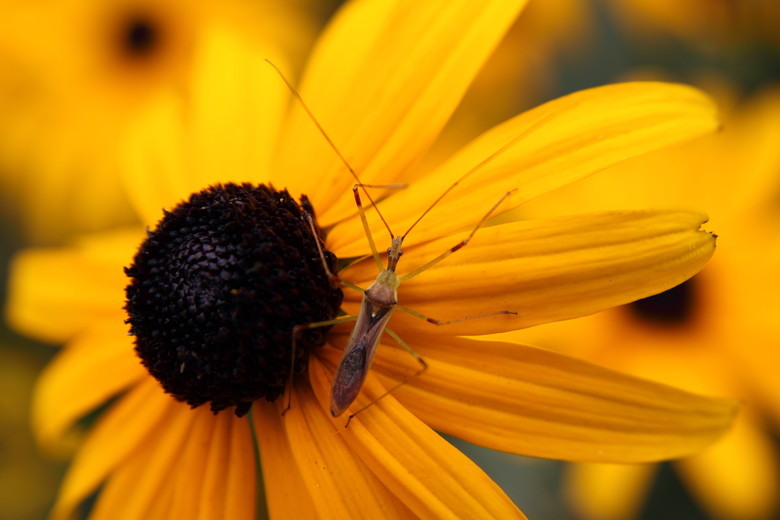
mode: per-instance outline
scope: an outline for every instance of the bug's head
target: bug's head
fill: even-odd
[[[404,236],[396,236],[398,237],[393,237],[391,245],[387,250],[388,258],[387,270],[391,271],[395,271],[398,262],[403,253],[402,247]]]

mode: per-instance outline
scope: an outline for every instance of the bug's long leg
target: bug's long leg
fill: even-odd
[[[345,280],[340,280],[340,283],[344,286],[350,289],[352,289],[359,292],[365,292],[365,289],[362,288],[357,285],[352,283]]]
[[[474,227],[468,236],[460,241],[452,247],[422,266],[398,278],[402,282],[418,275],[446,258],[453,253],[466,246],[476,233],[484,224],[495,211],[503,201],[507,199],[515,190],[514,189],[505,193],[489,210]]]
[[[428,366],[424,359],[418,354],[404,341],[393,331],[389,328],[385,328],[385,331],[403,348],[419,362],[422,366],[422,371],[427,370]]]
[[[371,250],[372,255],[375,261],[377,266],[380,271],[383,269],[383,266],[376,248],[376,246],[371,233],[360,197],[358,188],[360,186],[356,183],[353,187],[353,191],[355,202],[357,206],[362,225]]]
[[[269,60],[264,60],[276,71],[291,93],[299,103],[301,107],[337,156],[358,184],[358,186],[363,187],[364,192],[369,200],[376,210],[379,217],[392,236],[392,231],[382,215],[379,211],[370,194],[365,189],[356,171],[350,164],[309,108],[297,90],[277,66]]]
[[[324,269],[329,279],[332,286],[341,285],[359,292],[364,292],[364,289],[351,282],[341,279],[336,275],[331,272],[326,260],[320,239],[315,229],[313,219],[309,213],[305,213],[306,217],[315,240],[320,258]]]
[[[505,310],[466,317],[449,320],[441,320],[435,319],[401,305],[396,305],[395,308],[406,313],[435,325],[440,326],[466,321],[488,317],[497,315],[512,314],[518,314],[514,311]]]
[[[413,379],[421,375],[428,370],[428,365],[422,357],[418,354],[404,341],[395,333],[391,330],[385,327],[385,332],[389,335],[403,348],[408,352],[420,363],[421,367],[418,371],[405,377],[404,379],[386,391],[378,397],[348,416],[345,426],[347,428],[353,417],[393,392]]]
[[[312,216],[307,212],[303,212],[306,218],[315,241],[320,258],[324,269],[329,279],[332,286],[337,285],[340,281],[337,275],[331,272],[326,260],[322,246],[320,237],[316,230]]]
[[[361,184],[363,183],[357,185],[362,188],[368,188],[391,189],[405,189],[409,186],[405,183],[383,184]]]
[[[285,415],[287,411],[291,408],[292,390],[292,384],[295,373],[294,367],[295,365],[295,356],[297,348],[297,337],[302,331],[315,328],[324,327],[346,322],[357,320],[357,316],[344,316],[336,319],[318,322],[312,322],[304,324],[300,324],[293,327],[292,332],[291,359],[290,370],[290,374],[288,379],[287,388],[288,395],[287,404],[281,415]]]

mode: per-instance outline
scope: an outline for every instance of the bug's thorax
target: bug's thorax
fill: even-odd
[[[395,271],[398,262],[403,253],[401,248],[404,236],[399,237],[393,237],[391,247],[387,248],[388,259],[387,268],[382,270],[377,277],[374,283],[367,288],[364,293],[365,297],[370,301],[375,311],[380,309],[394,306],[397,302],[397,289],[400,283],[400,280]]]
[[[378,275],[376,280],[364,292],[365,297],[372,305],[374,313],[383,308],[393,307],[397,302],[397,288],[400,282],[395,272],[387,269],[385,269]]]

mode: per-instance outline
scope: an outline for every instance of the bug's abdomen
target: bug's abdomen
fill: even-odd
[[[331,412],[334,417],[340,416],[344,411],[357,397],[359,393],[366,376],[368,368],[367,366],[366,345],[361,342],[345,355],[340,364],[335,375],[331,393]]]

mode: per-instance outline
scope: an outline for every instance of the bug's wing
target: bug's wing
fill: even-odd
[[[373,317],[364,304],[354,329],[335,374],[331,392],[331,412],[334,417],[340,416],[356,399],[364,382],[373,359],[376,348],[392,312],[392,308],[382,309]]]
[[[331,391],[331,402],[330,406],[332,415],[336,417],[340,416],[349,405],[357,398],[366,376],[368,369],[366,343],[360,342],[351,349],[343,358],[336,372]]]

